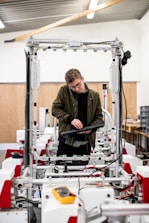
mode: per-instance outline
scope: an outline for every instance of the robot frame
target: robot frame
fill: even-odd
[[[129,154],[124,154],[123,150],[121,129],[122,123],[122,87],[122,66],[126,64],[130,54],[125,52],[122,59],[123,45],[117,38],[113,41],[97,42],[87,42],[60,40],[37,40],[30,38],[27,43],[26,52],[27,73],[26,74],[26,104],[25,141],[24,148],[14,151],[8,150],[0,172],[0,209],[1,223],[9,223],[13,220],[17,223],[60,223],[88,223],[86,222],[97,223],[101,222],[118,223],[145,223],[149,222],[149,194],[148,190],[149,176],[149,166],[144,164],[143,160]],[[111,124],[110,130],[104,127],[97,130],[96,137],[96,147],[90,156],[56,157],[55,153],[58,141],[55,134],[57,126],[55,125],[52,132],[43,134],[37,137],[37,93],[39,86],[39,72],[38,50],[55,50],[57,49],[70,50],[81,50],[85,51],[90,50],[97,51],[101,50],[111,52],[112,56],[111,74],[114,81],[110,83],[111,92],[116,100],[116,127],[114,127],[112,119],[107,111],[103,109]],[[45,149],[41,150],[39,144],[42,140]],[[57,165],[57,161],[61,161],[63,165]]]

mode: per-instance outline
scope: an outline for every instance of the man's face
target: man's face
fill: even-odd
[[[79,94],[84,92],[85,91],[84,78],[82,77],[81,79],[79,78],[76,79],[72,82],[68,84],[68,87],[73,91]]]

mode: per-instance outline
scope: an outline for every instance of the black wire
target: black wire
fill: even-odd
[[[104,170],[112,164],[120,159],[123,154],[124,153],[120,153],[120,156],[119,154],[118,158],[115,159],[105,166],[104,167],[98,168],[98,171],[101,170],[99,171]],[[95,173],[97,172],[97,169],[95,166],[96,171],[95,169],[89,176],[90,177]]]
[[[35,206],[39,206],[37,205],[42,203],[38,201],[34,201],[29,199],[25,197],[20,197],[22,196],[16,198],[16,202],[20,202],[24,201],[28,203],[30,203]]]
[[[118,125],[119,129],[118,128],[119,132],[119,140],[120,138],[119,143],[119,152],[120,154],[120,150],[122,143],[122,86],[123,82],[122,75],[122,61],[120,55],[119,57],[119,127]],[[122,162],[122,157],[120,157],[119,162],[120,166]]]
[[[117,186],[115,183],[111,182],[110,183],[111,186],[118,191],[121,192],[128,189],[132,186],[133,186],[134,182],[134,180],[127,186],[122,188]]]

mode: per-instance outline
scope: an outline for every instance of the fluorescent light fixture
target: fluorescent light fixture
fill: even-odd
[[[0,29],[3,29],[5,27],[1,19],[0,21]]]
[[[97,5],[98,4],[98,0],[90,0],[89,10],[90,9],[95,8]],[[93,12],[87,15],[88,20],[89,19],[92,19],[94,17],[95,13],[96,12]]]

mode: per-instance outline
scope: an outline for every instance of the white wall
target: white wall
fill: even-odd
[[[139,28],[139,24],[137,20],[133,20],[131,21],[127,21],[82,25],[75,26],[69,27],[58,27],[54,29],[48,31],[35,36],[35,38],[62,39],[70,40],[89,41],[102,41],[115,40],[116,36],[124,45],[124,50],[130,50],[132,54],[132,58],[128,62],[127,66],[124,67],[123,71],[124,81],[136,81],[140,80],[139,73]],[[53,52],[40,53],[41,63],[41,81],[52,81],[64,81],[64,74],[66,70],[72,67],[79,68],[87,81],[109,81],[109,67],[112,61],[112,57],[110,52],[106,53],[100,51],[96,53],[92,52],[87,53],[81,52],[75,52],[71,51],[67,52],[59,51],[55,52],[51,51]],[[0,55],[0,60],[4,62],[0,65],[0,82],[25,82],[25,58],[24,49],[26,45],[27,40],[20,42],[8,43],[4,43],[4,40],[12,39],[23,33],[17,33],[0,34],[0,45],[1,50]]]
[[[147,95],[149,67],[148,66],[148,52],[149,46],[148,42],[149,36],[149,31],[147,30],[149,19],[149,11],[141,21],[135,20],[101,23],[84,25],[60,27],[55,28],[34,36],[34,38],[51,39],[61,39],[85,41],[104,41],[113,40],[117,37],[124,45],[124,51],[130,50],[132,55],[127,64],[123,68],[123,81],[138,81],[138,107],[143,104],[149,104],[148,97],[144,98],[144,94]],[[70,51],[65,52],[61,51],[53,52],[46,51],[46,53],[40,53],[41,67],[41,71],[40,80],[43,82],[47,82],[64,81],[64,74],[67,69],[74,67],[80,69],[87,81],[99,81],[103,82],[109,80],[109,67],[112,61],[111,53],[106,53],[100,52],[96,53],[90,52],[91,53],[74,52]],[[0,82],[26,82],[26,65],[24,49],[25,49],[27,40],[18,42],[8,43],[4,43],[4,40],[13,39],[27,32],[16,32],[14,33],[10,33],[0,34]]]
[[[143,18],[140,22],[139,26],[140,28],[140,62],[139,60],[140,67],[140,71],[141,81],[138,85],[138,104],[143,105],[141,106],[148,105],[149,105],[149,30],[148,26],[149,22],[149,11]]]

